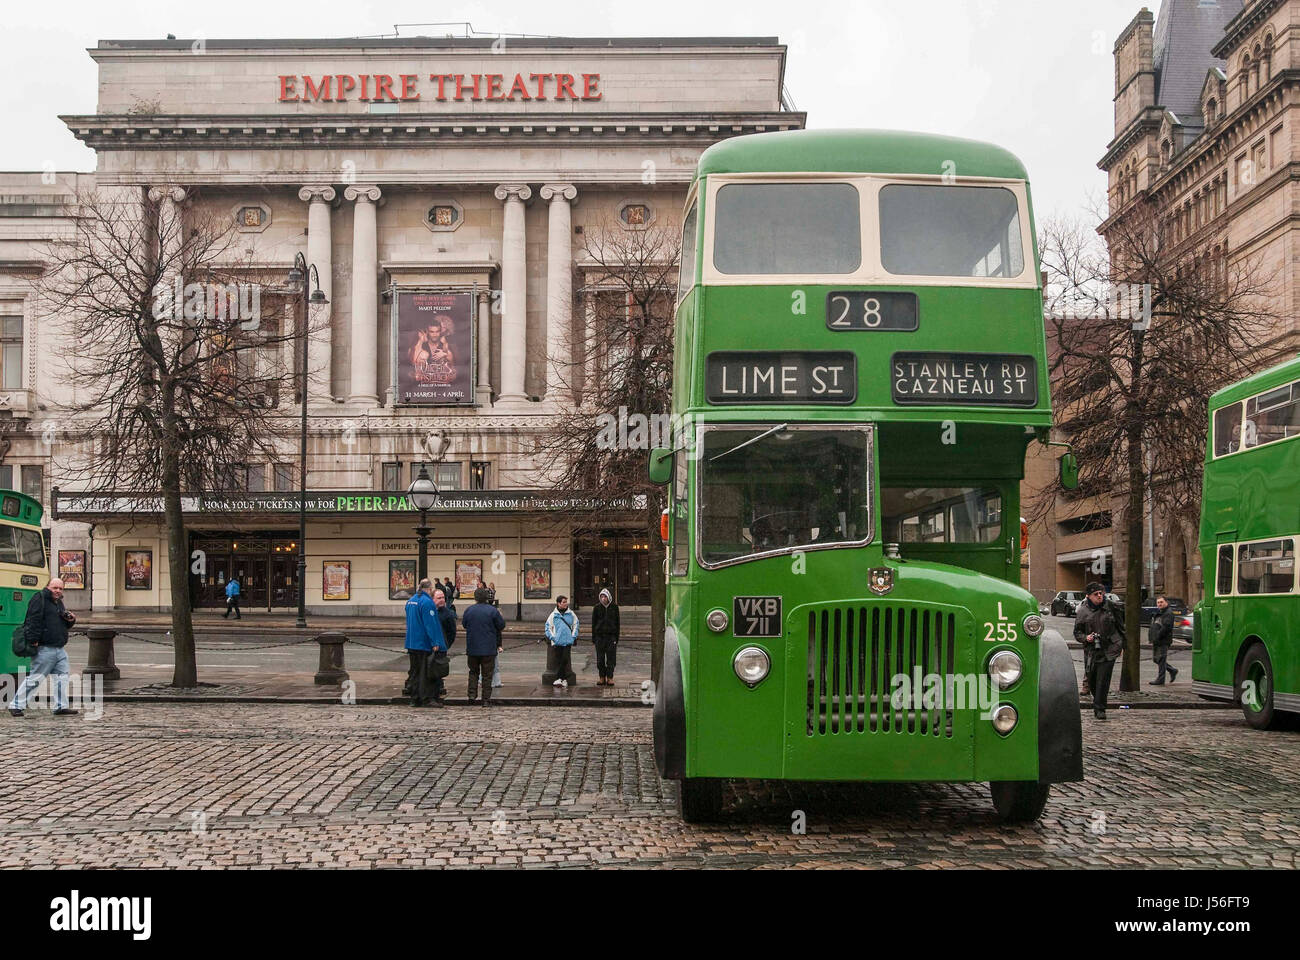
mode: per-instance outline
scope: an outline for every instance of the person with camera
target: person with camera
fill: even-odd
[[[63,605],[64,583],[60,578],[52,578],[45,588],[33,595],[29,602],[23,627],[28,644],[35,647],[30,672],[18,690],[9,709],[12,716],[23,717],[28,695],[47,676],[51,676],[54,690],[55,715],[75,715],[81,711],[69,707],[67,689],[69,670],[69,662],[66,649],[70,627],[75,623],[75,616]]]
[[[1073,637],[1084,645],[1086,662],[1089,649],[1091,656],[1088,680],[1093,700],[1095,719],[1105,720],[1109,686],[1115,663],[1124,649],[1123,615],[1106,597],[1104,584],[1093,582],[1086,587],[1086,598],[1078,605]]]

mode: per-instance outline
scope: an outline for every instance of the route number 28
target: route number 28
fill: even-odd
[[[862,303],[863,312],[857,323],[868,328],[878,328],[883,320],[880,301],[873,297],[868,297]],[[831,320],[831,326],[845,328],[859,326],[848,316],[852,306],[850,298],[842,295],[832,296],[832,302],[838,304],[842,302],[843,306],[839,316]]]
[[[986,635],[983,639],[987,642],[995,642],[1000,641],[1013,642],[1017,640],[1018,635],[1015,623],[1003,615],[1002,602],[998,602],[998,618],[996,622],[985,622]]]

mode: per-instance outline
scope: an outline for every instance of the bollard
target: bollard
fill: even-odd
[[[558,648],[548,643],[547,648],[547,661],[545,671],[542,675],[542,685],[547,686],[552,685],[559,676],[558,655]],[[576,686],[577,682],[576,674],[572,669],[571,663],[568,676],[564,678],[569,682],[570,686]]]
[[[89,642],[88,658],[83,674],[102,675],[105,680],[116,680],[121,678],[120,670],[115,663],[114,640],[116,634],[115,630],[99,627],[90,627],[87,631]]]
[[[339,685],[350,678],[344,667],[344,646],[349,640],[343,633],[332,632],[319,635],[315,639],[320,646],[319,666],[313,682],[318,685]]]

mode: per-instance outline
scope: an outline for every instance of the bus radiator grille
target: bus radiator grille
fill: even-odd
[[[950,612],[919,607],[882,605],[813,610],[808,615],[807,669],[808,673],[807,736],[858,733],[927,736],[953,738],[953,703],[941,693],[950,690],[956,661],[956,616]],[[942,680],[938,697],[932,689],[919,710],[911,686],[919,674],[922,679],[936,677]],[[909,684],[897,698],[893,697],[899,677],[907,677]]]

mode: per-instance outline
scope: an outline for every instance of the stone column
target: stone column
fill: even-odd
[[[483,406],[489,406],[491,402],[491,381],[490,377],[491,353],[491,327],[490,294],[486,291],[478,293],[477,312],[477,325],[478,335],[477,358],[478,370],[476,392],[476,402]]]
[[[181,206],[187,195],[183,188],[175,186],[156,186],[150,188],[147,194],[149,201],[158,205],[156,225],[159,263],[161,278],[159,285],[168,299],[163,302],[171,304],[171,314],[158,317],[164,321],[160,326],[160,335],[169,351],[183,344],[182,332],[186,324],[184,317],[184,294],[179,302],[174,301],[173,295],[181,268],[180,253],[184,243],[184,227]],[[191,345],[183,351],[186,360],[192,359],[198,346],[191,337]],[[193,278],[182,278],[183,283]]]
[[[583,402],[591,405],[594,401],[598,372],[597,368],[598,348],[596,333],[596,292],[588,290],[584,297],[584,375]]]
[[[160,248],[159,252],[164,261],[175,257],[184,241],[180,205],[186,198],[187,194],[184,188],[176,186],[154,186],[148,190],[148,200],[159,204],[157,231]]]
[[[300,200],[308,203],[308,238],[306,256],[309,267],[315,265],[320,287],[327,300],[332,302],[331,205],[336,196],[334,188],[328,185],[308,185],[301,188],[298,193]],[[331,402],[333,398],[331,371],[332,357],[331,305],[311,308],[309,314],[311,323],[308,344],[309,397],[312,402]],[[316,278],[311,276],[309,268],[309,290],[313,289]]]
[[[376,205],[381,196],[380,188],[374,185],[352,185],[345,188],[344,198],[354,202],[354,218],[351,331],[351,387],[349,402],[363,406],[377,406],[377,316],[378,282]]]
[[[576,369],[569,354],[571,348],[572,290],[571,203],[576,199],[576,187],[566,183],[552,183],[541,186],[540,197],[549,201],[547,282],[546,399],[558,403],[574,392],[565,385],[576,387]]]
[[[498,402],[521,402],[527,400],[525,388],[526,324],[526,243],[524,202],[531,197],[531,187],[516,183],[499,185],[494,192],[497,199],[505,202],[502,259],[502,295],[501,392]]]

